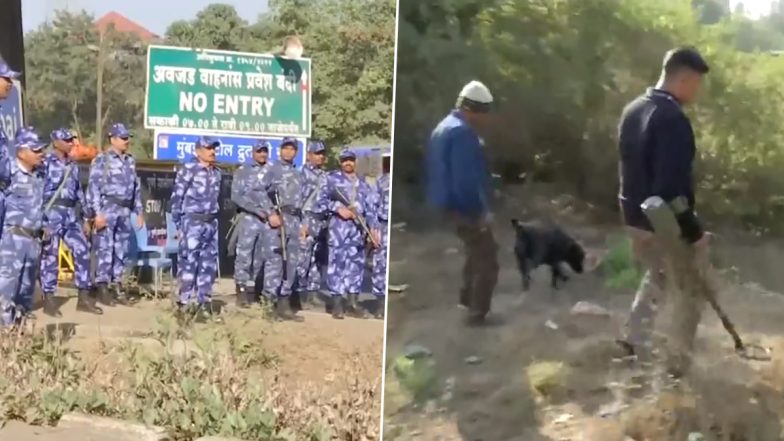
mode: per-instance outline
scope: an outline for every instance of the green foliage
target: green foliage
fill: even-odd
[[[605,279],[605,284],[608,288],[627,289],[635,289],[638,287],[643,275],[641,271],[634,263],[632,248],[631,243],[627,238],[616,237],[611,240],[611,245],[608,253],[602,261],[600,269]]]
[[[434,397],[440,389],[434,367],[433,360],[429,358],[417,359],[410,359],[404,356],[400,356],[394,361],[393,368],[397,381],[411,397],[414,401],[422,401]]]
[[[313,60],[314,88],[313,92],[314,136],[335,147],[361,142],[388,141],[391,130],[395,24],[395,0],[361,0],[350,2],[338,0],[275,0],[269,2],[269,10],[254,22],[246,21],[229,2],[208,5],[191,21],[182,20],[172,23],[166,31],[164,44],[193,47],[266,53],[279,51],[284,37],[293,33],[299,34],[305,47],[305,55]],[[96,110],[98,59],[99,36],[92,26],[95,17],[85,13],[58,12],[54,20],[27,34],[25,38],[28,81],[26,100],[28,122],[46,132],[58,126],[71,126],[88,139],[96,132]],[[103,93],[103,128],[113,121],[125,121],[135,132],[134,153],[143,157],[152,157],[152,131],[142,129],[145,91],[146,46],[128,35],[109,31],[104,40],[105,67]]]
[[[617,122],[624,105],[657,81],[665,51],[683,43],[698,46],[712,66],[699,104],[687,110],[694,124],[700,156],[697,163],[700,211],[711,221],[730,222],[738,226],[778,228],[784,209],[784,176],[780,172],[784,163],[784,129],[780,123],[784,110],[784,83],[780,82],[784,61],[763,51],[784,48],[784,20],[778,14],[756,23],[738,16],[719,14],[707,0],[630,1],[600,0],[565,1],[553,0],[443,0],[428,2],[401,2],[400,11],[395,140],[395,181],[420,181],[422,150],[433,127],[453,105],[462,85],[475,78],[489,86],[497,103],[497,121],[485,136],[491,163],[512,165],[534,177],[556,181],[583,199],[608,208],[617,204]]]

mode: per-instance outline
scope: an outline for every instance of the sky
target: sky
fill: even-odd
[[[748,16],[754,18],[758,18],[761,16],[769,14],[773,0],[732,0],[730,3],[732,11],[738,3],[744,3],[744,10]]]
[[[267,0],[22,0],[22,8],[24,32],[34,29],[51,17],[53,11],[59,9],[67,9],[73,11],[85,10],[95,15],[96,19],[108,12],[115,11],[121,14],[159,35],[163,35],[169,24],[177,20],[194,18],[195,14],[211,3],[229,3],[234,5],[238,12],[246,21],[255,22],[259,14],[267,10]]]

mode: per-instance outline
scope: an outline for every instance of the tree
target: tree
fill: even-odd
[[[166,32],[166,39],[168,44],[179,46],[228,50],[236,50],[243,45],[248,36],[247,22],[241,18],[233,6],[226,4],[211,4],[197,14],[196,18],[191,21],[178,21],[171,24]]]
[[[173,22],[166,31],[166,44],[179,46],[264,53],[277,52],[284,37],[296,33],[304,40],[306,55],[312,59],[314,79],[314,137],[324,139],[331,147],[360,142],[388,142],[392,117],[391,107],[394,57],[395,0],[359,0],[352,2],[337,0],[271,0],[267,11],[252,25],[242,19],[232,5],[213,4],[200,11],[194,20]],[[97,54],[93,49],[100,46],[91,15],[59,12],[51,24],[46,24],[27,34],[28,71],[36,74],[29,76],[28,113],[33,121],[46,131],[60,125],[72,125],[88,137],[95,133],[97,82]],[[140,147],[136,154],[151,155],[152,131],[142,129],[145,97],[146,47],[133,36],[110,31],[105,37],[103,53],[108,56],[104,71],[104,102],[101,106],[106,122],[122,121],[137,129],[134,146]]]

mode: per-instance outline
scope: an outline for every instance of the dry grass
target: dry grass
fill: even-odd
[[[148,338],[124,341],[114,345],[104,345],[94,358],[71,351],[61,337],[34,330],[22,336],[5,332],[0,336],[0,420],[21,420],[31,424],[55,424],[64,413],[74,411],[138,421],[165,427],[175,441],[183,441],[209,435],[231,436],[246,439],[271,439],[283,441],[324,441],[328,440],[367,441],[379,439],[380,379],[378,375],[367,375],[368,369],[378,372],[378,368],[358,354],[341,365],[326,370],[324,375],[335,379],[326,391],[324,383],[294,390],[278,381],[274,356],[265,352],[261,336],[254,338],[240,332],[241,327],[210,325],[184,329],[172,321],[162,321]],[[364,378],[379,378],[375,383]]]

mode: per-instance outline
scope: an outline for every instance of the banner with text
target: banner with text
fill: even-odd
[[[151,45],[148,49],[145,118],[145,129],[187,129],[249,135],[311,137],[311,61],[307,59],[287,59],[272,55]]]
[[[283,138],[261,137],[248,137],[210,133],[209,136],[220,141],[221,145],[216,151],[216,158],[219,163],[230,164],[243,164],[251,160],[253,146],[261,139],[270,142],[272,149],[269,153],[269,161],[277,161],[279,157],[279,149]],[[154,145],[154,159],[184,162],[189,161],[194,155],[194,151],[197,140],[202,135],[196,134],[156,131]],[[306,153],[305,139],[298,139],[299,147],[294,161],[297,166],[303,165]]]

